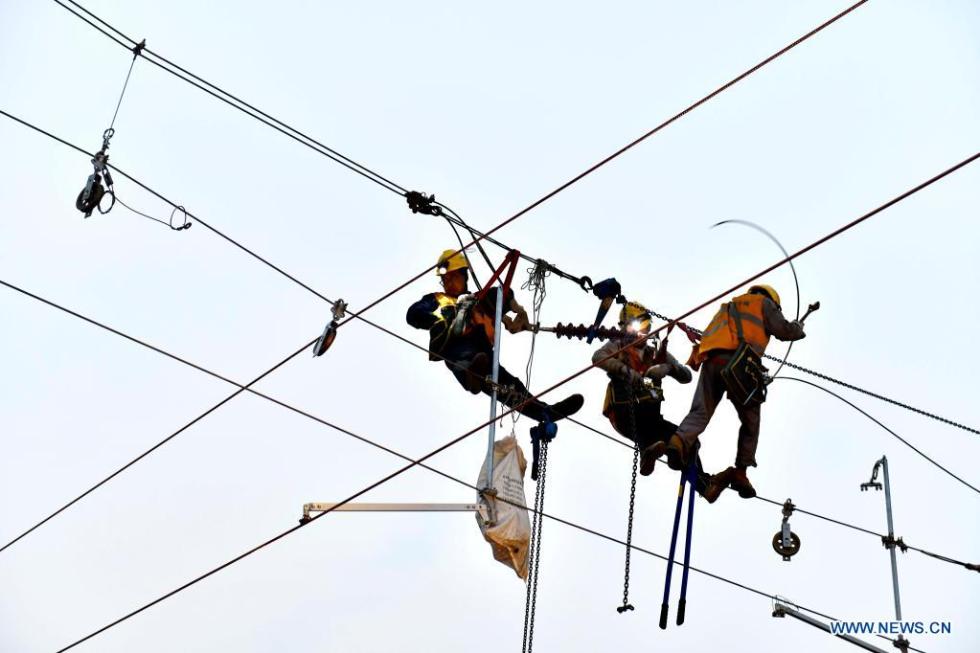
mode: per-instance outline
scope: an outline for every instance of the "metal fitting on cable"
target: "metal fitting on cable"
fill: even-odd
[[[415,191],[410,191],[405,194],[406,201],[412,213],[419,213],[436,216],[442,216],[443,212],[441,207],[434,204],[435,198],[434,194],[428,196],[421,192]]]
[[[908,545],[905,544],[902,537],[895,538],[890,535],[881,536],[882,543],[885,548],[890,550],[896,547],[903,553],[906,553],[908,549]]]
[[[772,547],[777,554],[781,555],[784,561],[790,561],[792,556],[796,555],[799,551],[801,546],[801,541],[799,537],[791,531],[789,520],[796,507],[789,498],[783,503],[782,513],[783,517],[780,531],[773,536],[772,543]]]
[[[344,300],[338,299],[333,305],[331,310],[333,318],[326,326],[323,332],[314,344],[313,351],[313,356],[316,357],[322,356],[332,345],[336,337],[339,321],[345,317],[347,305]]]

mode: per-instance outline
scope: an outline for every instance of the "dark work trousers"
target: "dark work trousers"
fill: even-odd
[[[512,392],[498,392],[498,399],[505,405],[511,408],[516,407],[528,397],[529,393],[523,382],[508,371],[502,366],[498,367],[498,386],[511,386]],[[531,400],[516,410],[529,418],[540,422],[548,420],[554,421],[563,417],[551,413],[547,404],[537,400]],[[482,352],[468,351],[451,362],[447,360],[445,363],[462,387],[467,388],[467,380],[468,372],[463,368],[467,368],[475,356]],[[488,396],[492,394],[492,387],[484,381],[481,385],[481,391]],[[492,352],[484,352],[489,359],[490,369],[484,376],[489,376],[492,372]]]
[[[725,393],[725,384],[720,372],[727,363],[727,356],[714,356],[704,361],[699,374],[698,383],[690,411],[677,429],[677,434],[689,448],[698,442],[698,437],[705,429]],[[738,435],[738,443],[735,464],[742,467],[756,466],[755,456],[759,439],[761,412],[761,403],[740,404],[732,401],[741,424]]]
[[[634,412],[636,420],[636,441],[639,445],[641,451],[658,441],[667,441],[677,430],[678,426],[662,417],[659,402],[645,401],[634,404]],[[617,433],[633,441],[629,406],[615,405],[610,416],[610,421]],[[695,487],[698,494],[703,494],[707,483],[708,475],[704,472],[701,462],[700,455],[696,460],[697,483]]]

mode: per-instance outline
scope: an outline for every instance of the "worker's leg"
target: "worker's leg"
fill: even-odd
[[[757,467],[755,456],[759,439],[761,415],[761,404],[752,402],[746,405],[735,405],[741,424],[739,431],[737,452],[735,461],[736,467],[745,470],[748,466]]]
[[[659,454],[652,450],[651,445],[658,441],[664,439],[662,420],[659,409],[659,405],[652,402],[643,402],[633,405],[633,409],[628,405],[616,405],[610,420],[616,431],[631,441],[636,442],[641,452],[640,467],[640,475],[649,476],[654,470],[656,459]]]
[[[530,394],[525,385],[502,366],[498,367],[498,385],[511,388],[506,392],[498,392],[498,399],[506,406],[514,408],[531,419],[541,422],[546,421],[557,421],[573,414],[581,408],[584,402],[582,395],[574,394],[555,404],[549,404],[536,399],[527,400]],[[488,395],[492,394],[492,388],[484,383],[483,391]]]
[[[658,440],[663,439],[661,425],[662,419],[658,406],[652,402],[643,402],[634,406],[633,415],[636,422],[636,441],[642,451]],[[623,425],[628,429],[630,416],[628,407],[619,408],[619,413],[624,413]],[[626,436],[633,440],[633,438],[627,431]]]
[[[723,367],[708,360],[703,363],[698,379],[698,383],[692,403],[690,411],[677,428],[676,434],[683,442],[686,449],[690,450],[697,443],[698,437],[706,428],[715,410],[725,391],[724,383],[720,373]]]
[[[458,351],[452,360],[446,358],[445,363],[461,386],[473,394],[479,394],[484,387],[484,379],[491,372],[492,361],[486,353],[473,350]]]

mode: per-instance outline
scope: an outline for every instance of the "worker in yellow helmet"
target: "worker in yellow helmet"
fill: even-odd
[[[620,340],[611,340],[594,352],[592,359],[594,365],[606,372],[609,378],[603,406],[603,414],[619,434],[633,441],[639,446],[641,454],[639,471],[641,475],[648,476],[654,471],[656,459],[663,453],[663,446],[677,429],[677,425],[665,419],[660,409],[664,398],[662,380],[668,376],[683,384],[691,383],[692,373],[665,349],[661,352],[656,338],[633,342],[642,336],[649,336],[652,324],[651,315],[645,307],[635,302],[627,302],[619,312],[619,326],[625,337]],[[709,476],[704,472],[698,459],[695,487],[701,495],[707,490]],[[659,454],[653,445],[660,442]]]
[[[487,380],[492,371],[495,308],[499,286],[491,288],[480,303],[468,291],[469,264],[463,252],[450,249],[443,252],[438,259],[436,272],[442,282],[443,292],[428,293],[409,308],[406,317],[407,323],[415,328],[429,330],[429,359],[433,361],[443,360],[461,385],[471,393],[492,393],[492,388]],[[575,394],[555,404],[549,404],[533,399],[517,409],[535,421],[556,421],[573,414],[581,408],[584,402],[582,395]],[[502,323],[509,332],[516,333],[529,329],[528,315],[517,301],[509,288],[503,300]],[[498,392],[498,398],[508,407],[517,407],[529,397],[528,389],[501,365],[498,369],[498,386],[509,387],[509,392]]]
[[[760,360],[772,336],[783,341],[794,341],[806,337],[801,321],[789,321],[782,314],[779,294],[770,285],[752,285],[748,292],[722,304],[695,347],[688,362],[696,370],[700,367],[698,383],[690,410],[666,446],[668,464],[675,469],[684,469],[701,433],[705,430],[717,406],[727,391],[741,423],[734,466],[713,477],[706,496],[711,502],[728,484],[744,498],[752,498],[757,494],[746,474],[747,467],[756,466],[756,453],[760,429],[761,405],[765,395],[765,379]]]

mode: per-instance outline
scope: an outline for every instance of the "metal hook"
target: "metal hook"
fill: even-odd
[[[192,225],[188,217],[185,207],[181,206],[176,206],[172,211],[168,223],[171,229],[177,231],[189,229]],[[181,211],[183,215],[183,218],[181,226],[175,227],[173,222],[176,211]]]

